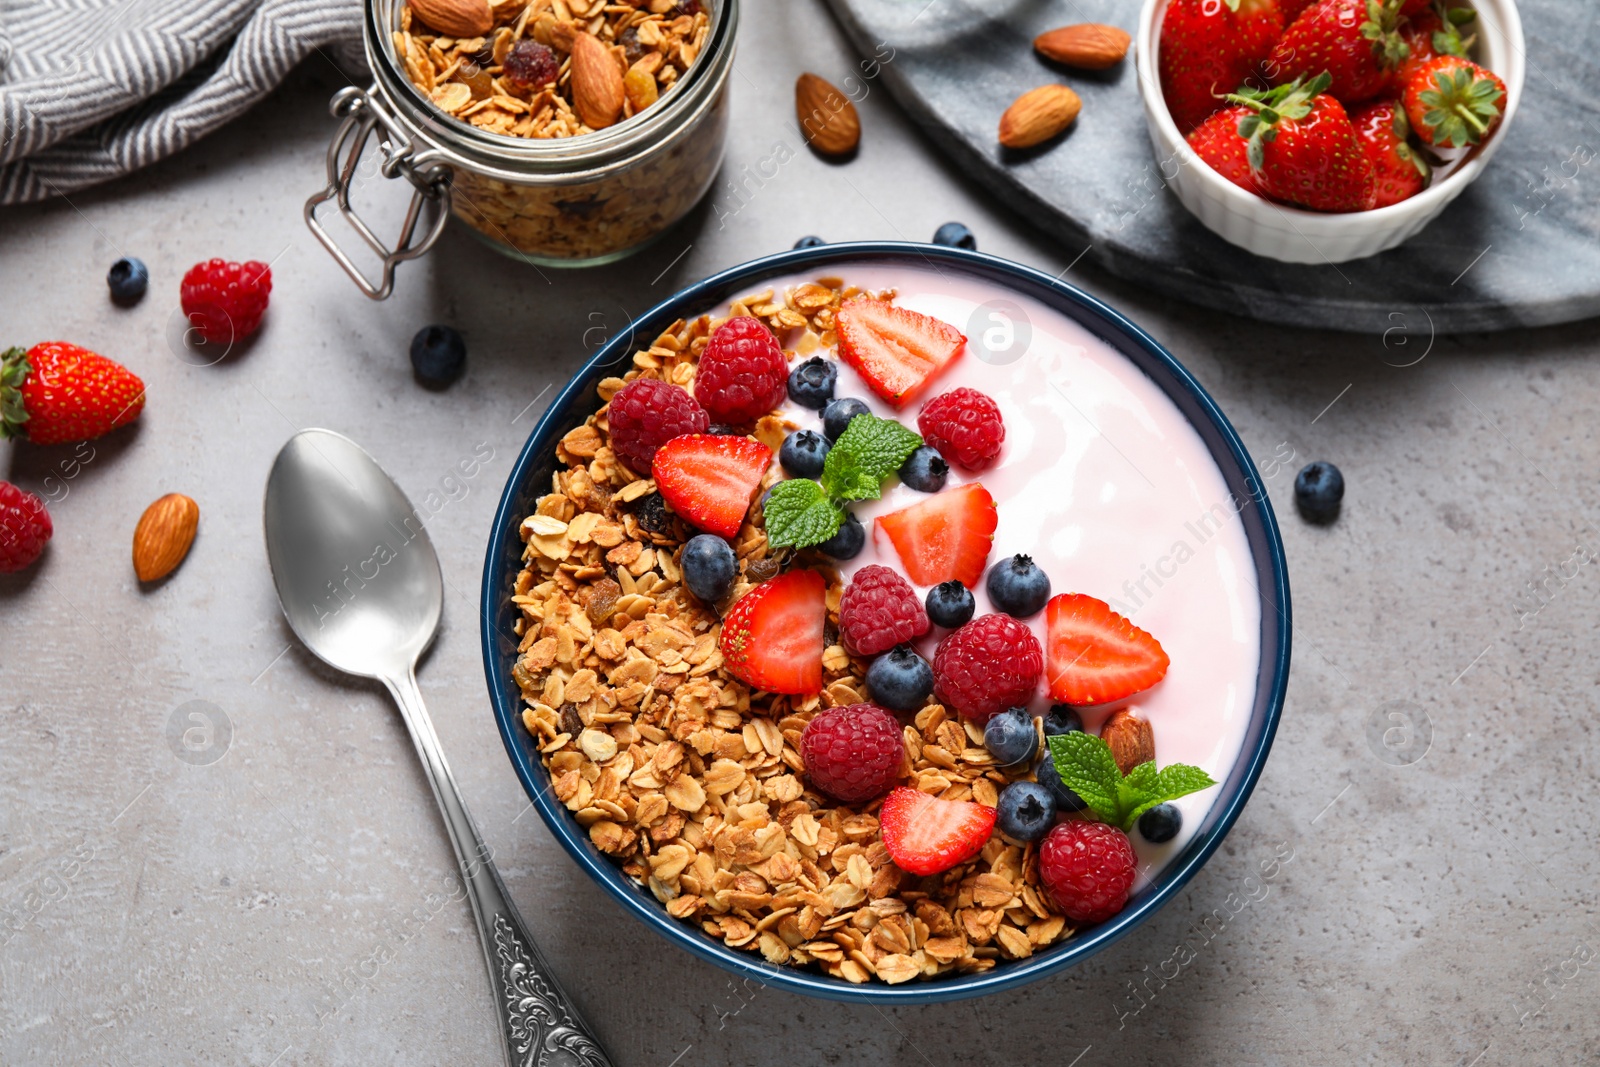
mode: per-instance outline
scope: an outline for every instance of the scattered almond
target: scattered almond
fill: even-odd
[[[814,74],[804,73],[797,80],[795,88],[797,118],[807,141],[818,151],[826,155],[845,155],[857,147],[860,137],[859,117],[853,103],[829,82]]]
[[[1126,775],[1136,765],[1155,760],[1155,748],[1152,728],[1149,722],[1131,709],[1122,709],[1114,713],[1101,728],[1100,736],[1107,744],[1120,771]]]
[[[473,38],[486,34],[493,25],[493,17],[488,0],[409,0],[409,5],[414,15],[430,28],[448,36],[460,38]]]
[[[1060,85],[1045,85],[1029,91],[1018,97],[1002,116],[999,125],[998,140],[1004,147],[1015,149],[1030,148],[1058,135],[1073,123],[1081,108],[1081,100],[1070,88]]]
[[[196,534],[199,515],[198,504],[188,496],[172,493],[159,498],[146,509],[136,527],[133,539],[132,558],[137,578],[143,582],[156,581],[171,573],[186,557]]]
[[[601,129],[615,124],[621,113],[625,97],[623,75],[611,51],[592,34],[579,32],[573,39],[571,58],[571,78],[574,108],[584,123],[594,129]]]
[[[1056,62],[1083,69],[1095,70],[1106,69],[1119,63],[1126,54],[1132,38],[1127,32],[1117,27],[1103,24],[1083,23],[1053,29],[1035,38],[1034,47],[1041,55]]]

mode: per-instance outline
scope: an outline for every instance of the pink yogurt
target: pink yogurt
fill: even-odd
[[[1079,591],[1104,600],[1159,639],[1172,661],[1166,680],[1132,701],[1153,725],[1158,765],[1181,762],[1199,766],[1221,783],[1240,756],[1259,669],[1259,599],[1248,541],[1219,468],[1196,432],[1161,389],[1130,361],[1070,319],[1036,301],[968,278],[921,269],[853,266],[834,273],[869,291],[896,289],[896,303],[951,323],[969,337],[968,348],[900,412],[877,397],[854,370],[840,361],[836,397],[860,397],[880,416],[897,418],[913,429],[923,401],[961,385],[994,397],[1005,419],[1006,439],[997,464],[978,474],[953,467],[946,488],[979,481],[995,499],[999,519],[990,564],[1020,552],[1029,554],[1051,577],[1053,594]],[[865,551],[840,567],[846,578],[862,565],[885,564],[905,574],[893,547],[872,519],[928,498],[891,479],[882,498],[853,508],[869,532]],[[1184,828],[1169,844],[1151,845],[1136,832],[1130,836],[1140,858],[1141,884],[1181,850],[1220,793],[1215,787],[1179,800]],[[797,426],[821,430],[820,413],[789,403],[783,411]],[[1085,713],[1085,729],[1097,730],[1114,706]],[[777,293],[817,277],[807,273],[773,281]],[[944,630],[936,627],[918,646],[929,660]],[[978,616],[994,611],[981,582],[975,594]],[[1025,621],[1044,644],[1045,613]],[[1042,683],[1032,706],[1041,715],[1051,703]]]

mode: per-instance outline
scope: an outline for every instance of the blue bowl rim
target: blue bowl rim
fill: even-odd
[[[519,779],[544,822],[574,861],[628,912],[690,953],[744,978],[815,998],[880,1005],[939,1003],[997,993],[1052,975],[1116,943],[1170,901],[1213,855],[1237,819],[1260,777],[1277,729],[1288,681],[1291,637],[1290,594],[1285,556],[1275,517],[1252,460],[1228,419],[1184,366],[1141,328],[1087,292],[1033,268],[975,251],[906,242],[866,241],[823,245],[780,252],[723,270],[666,298],[637,319],[629,332],[612,337],[570,380],[545,411],[510,471],[494,518],[485,560],[480,621],[486,679],[501,737]],[[862,259],[938,269],[948,266],[985,281],[1011,285],[1074,319],[1131,358],[1130,342],[1142,357],[1137,363],[1194,423],[1194,414],[1183,407],[1185,398],[1208,420],[1249,488],[1240,516],[1250,533],[1257,574],[1269,569],[1274,603],[1262,598],[1263,655],[1250,727],[1257,741],[1221,786],[1226,792],[1207,816],[1210,834],[1194,838],[1153,887],[1147,887],[1119,915],[1033,957],[1001,963],[987,972],[891,986],[873,982],[858,985],[800,968],[771,964],[758,954],[723,946],[692,925],[670,917],[663,906],[590,843],[585,832],[549,793],[547,775],[521,724],[521,698],[511,674],[498,619],[510,612],[507,591],[516,574],[504,566],[524,514],[518,501],[531,473],[552,456],[556,441],[574,425],[570,416],[609,369],[631,357],[637,336],[651,338],[686,313],[747,293],[774,277]],[[1269,612],[1277,647],[1267,659]],[[1209,438],[1206,441],[1226,478],[1230,473]]]

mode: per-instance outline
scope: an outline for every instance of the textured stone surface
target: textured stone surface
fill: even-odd
[[[1109,72],[1064,72],[1033,54],[1030,42],[1040,32],[1068,22],[1098,21],[1136,32],[1141,4],[1132,0],[1077,0],[1069,5],[942,0],[830,0],[863,55],[884,54],[883,41],[895,49],[882,78],[943,153],[1051,238],[1111,272],[1205,307],[1301,326],[1380,333],[1394,326],[1396,313],[1450,332],[1552,324],[1600,314],[1600,215],[1585,180],[1600,144],[1592,110],[1581,103],[1600,91],[1600,68],[1589,57],[1600,40],[1600,9],[1582,0],[1547,0],[1522,5],[1528,68],[1521,108],[1491,166],[1440,217],[1398,250],[1343,264],[1294,265],[1257,258],[1207,231],[1165,188],[1147,133],[1132,57]],[[1084,100],[1082,115],[1062,143],[1032,153],[1007,152],[994,140],[998,117],[1021,92],[1051,80],[1066,80]]]
[[[452,861],[427,788],[385,693],[326,671],[293,644],[276,608],[261,537],[261,492],[272,455],[295,428],[322,424],[354,435],[427,507],[449,590],[442,633],[420,676],[444,745],[519,906],[621,1065],[881,1062],[895,1065],[1413,1062],[1451,1066],[1580,1061],[1600,1044],[1597,815],[1584,799],[1596,785],[1596,567],[1572,562],[1538,614],[1525,586],[1571,559],[1578,540],[1599,552],[1594,471],[1600,386],[1592,324],[1435,341],[1419,321],[1387,339],[1291,330],[1184,306],[1078,265],[1066,273],[1152,330],[1212,389],[1258,459],[1292,447],[1297,458],[1266,484],[1283,521],[1296,603],[1295,663],[1283,725],[1259,789],[1221,852],[1163,914],[1083,967],[1001,999],[881,1013],[751,988],[647,935],[578,873],[533,814],[506,761],[483,690],[475,616],[485,531],[510,459],[557,386],[603,333],[683,284],[813,232],[829,238],[926,237],[952,217],[970,224],[983,249],[1059,273],[1079,251],[1037,239],[933,153],[876,83],[867,83],[860,157],[841,167],[811,157],[792,128],[791,82],[805,68],[841,83],[856,62],[820,7],[801,5],[747,15],[728,166],[714,204],[638,260],[576,276],[502,262],[458,231],[402,275],[397,296],[381,306],[359,297],[299,221],[300,203],[320,179],[335,70],[315,59],[247,121],[138,179],[63,202],[0,213],[0,330],[6,343],[65,336],[123,359],[148,380],[152,401],[137,427],[93,444],[94,458],[63,481],[71,448],[0,452],[2,475],[53,497],[57,534],[42,568],[0,582],[0,909],[0,967],[0,1063],[492,1064],[498,1057],[475,935],[465,906],[438,902]],[[259,338],[215,367],[184,364],[167,344],[181,270],[211,254],[275,259],[274,304]],[[195,551],[171,580],[141,591],[127,562],[131,530],[145,504],[169,490],[194,495],[203,512]],[[466,379],[439,395],[413,384],[404,352],[412,332],[433,320],[462,326],[472,350]],[[1292,468],[1313,457],[1337,461],[1350,483],[1343,518],[1328,530],[1306,526],[1291,511]],[[1380,762],[1366,737],[1368,719],[1390,700],[1415,702],[1431,721],[1431,750],[1411,767]],[[217,763],[181,763],[166,733],[175,710],[198,699],[225,711],[232,735]],[[102,274],[118,253],[139,254],[152,268],[152,292],[128,312],[106,301]],[[481,443],[495,455],[471,481],[445,479]],[[783,143],[775,177],[744,180]]]

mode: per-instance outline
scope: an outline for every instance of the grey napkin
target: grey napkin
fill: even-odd
[[[27,202],[64,194],[123,175],[178,151],[241,114],[272,90],[295,64],[315,51],[352,79],[363,77],[360,0],[0,0],[0,204]]]

